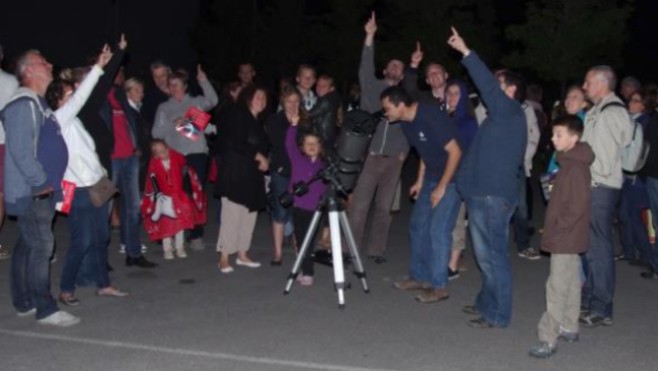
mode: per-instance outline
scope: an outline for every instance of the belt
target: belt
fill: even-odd
[[[33,196],[32,199],[35,200],[43,200],[51,197],[52,196],[52,192],[48,192],[48,193],[41,194]]]

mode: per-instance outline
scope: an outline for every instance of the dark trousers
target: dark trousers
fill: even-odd
[[[195,170],[200,184],[205,192],[205,186],[207,175],[208,166],[208,162],[209,156],[203,153],[197,153],[195,154],[190,154],[186,155],[186,161],[188,166]],[[189,230],[188,239],[192,240],[195,239],[202,238],[204,234],[204,225],[196,225],[193,229]]]
[[[315,211],[309,211],[301,208],[293,207],[292,212],[292,217],[294,228],[294,234],[297,242],[301,248],[303,242],[314,215]],[[306,251],[301,268],[303,276],[312,276],[314,275],[313,246],[313,242],[315,238],[315,232],[310,241],[310,245]]]

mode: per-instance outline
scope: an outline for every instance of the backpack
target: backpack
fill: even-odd
[[[632,120],[633,132],[630,144],[621,149],[622,169],[627,172],[635,173],[641,170],[645,163],[650,149],[649,143],[644,140],[643,129],[641,124],[634,120]],[[609,102],[601,108],[601,112],[607,108],[612,106],[625,107],[622,103],[616,102]]]

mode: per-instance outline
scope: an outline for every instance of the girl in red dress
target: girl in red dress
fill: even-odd
[[[184,247],[184,231],[192,228],[196,225],[205,224],[207,203],[195,171],[190,167],[186,165],[185,157],[167,146],[164,141],[156,139],[151,144],[152,157],[149,164],[144,196],[141,205],[141,209],[145,227],[151,241],[162,240],[165,259],[169,260],[174,258],[174,245],[177,257],[183,258],[187,256]]]

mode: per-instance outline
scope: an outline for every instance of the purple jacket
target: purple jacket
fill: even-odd
[[[291,172],[290,183],[288,189],[292,191],[292,186],[299,181],[306,182],[315,176],[325,166],[324,161],[318,159],[314,162],[300,151],[296,141],[297,135],[297,126],[289,126],[286,133],[285,146],[291,165]],[[312,183],[309,187],[309,191],[303,195],[294,197],[294,207],[310,211],[316,210],[318,204],[326,189],[326,185],[320,180]]]

